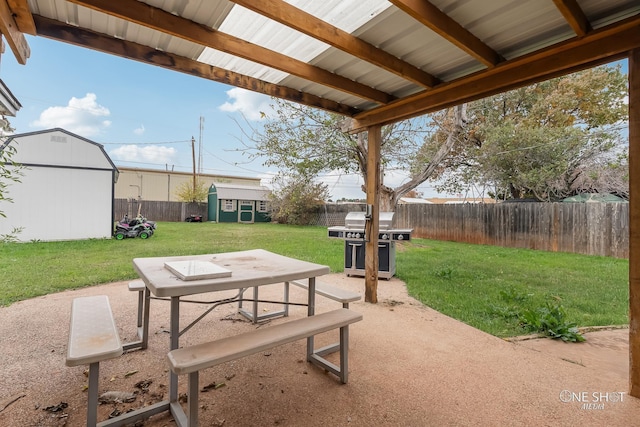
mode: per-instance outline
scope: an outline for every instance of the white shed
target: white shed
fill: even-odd
[[[44,241],[71,240],[94,238],[110,238],[113,232],[114,204],[114,184],[117,180],[118,170],[101,145],[62,129],[56,129],[13,135],[0,147],[1,151],[12,145],[17,150],[12,160],[24,166],[19,183],[10,183],[5,196],[12,199],[13,203],[1,202],[0,209],[7,217],[0,217],[0,235],[12,234],[17,228],[21,230],[14,236],[21,241],[39,240]]]

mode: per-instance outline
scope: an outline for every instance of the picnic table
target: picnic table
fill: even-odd
[[[284,256],[260,249],[253,250],[225,253],[188,256],[134,258],[133,267],[145,284],[141,348],[146,348],[149,334],[149,311],[151,296],[170,299],[170,351],[179,349],[179,336],[194,324],[187,325],[182,331],[180,327],[180,304],[187,296],[206,293],[233,290],[239,290],[237,298],[242,298],[243,289],[307,279],[308,284],[307,317],[315,315],[315,287],[316,277],[329,273],[329,267]],[[293,329],[273,331],[266,345],[274,345],[302,337],[307,337],[307,355],[314,359],[313,342],[313,335],[333,322],[333,326],[343,329],[346,324],[359,320],[351,313],[345,323],[343,312],[341,321],[324,320],[325,325],[321,325],[321,316],[314,316],[318,318],[317,326],[307,322]],[[169,410],[179,426],[197,425],[197,413],[186,415],[178,403],[178,374],[171,369],[169,375],[169,400],[137,410],[146,416]],[[252,343],[249,349],[242,343],[244,347],[238,349],[238,358],[260,348]],[[188,368],[177,366],[175,370],[186,373]],[[220,268],[208,271],[207,264],[211,264]],[[127,422],[136,418],[135,410]],[[197,401],[189,403],[190,410],[193,405],[198,405]],[[251,337],[250,341],[255,342],[257,337]],[[208,361],[210,365],[219,361]],[[345,372],[343,382],[347,382]],[[344,339],[349,339],[346,333]],[[176,353],[176,358],[181,354]]]

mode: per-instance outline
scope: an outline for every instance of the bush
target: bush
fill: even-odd
[[[279,223],[297,225],[309,225],[315,222],[318,207],[324,205],[324,200],[328,198],[328,190],[326,184],[322,183],[317,183],[308,177],[298,175],[286,178],[281,176],[274,180],[274,186],[277,187],[271,194],[271,218]]]
[[[559,304],[552,305],[547,302],[546,306],[538,308],[537,310],[525,310],[520,317],[521,324],[526,331],[533,332],[538,332],[555,339],[560,339],[566,342],[582,342],[586,340],[578,331],[577,325],[566,321],[564,309]]]

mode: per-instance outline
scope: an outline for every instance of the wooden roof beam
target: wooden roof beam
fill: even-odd
[[[32,16],[27,0],[7,0],[7,2],[16,22],[19,31],[25,34],[36,35],[35,23]]]
[[[194,60],[158,50],[142,45],[65,24],[35,14],[34,18],[38,35],[60,41],[152,65],[161,67],[218,82],[280,98],[344,115],[351,116],[358,112],[353,108],[333,101],[308,94],[293,89],[259,80],[248,76],[211,66]]]
[[[25,64],[30,55],[30,48],[23,34],[19,29],[10,6],[6,0],[0,0],[0,31],[6,40],[18,62],[23,65]]]
[[[365,130],[368,126],[391,123],[433,112],[463,103],[479,99],[502,92],[581,70],[625,57],[630,50],[640,48],[640,16],[633,17],[594,31],[583,37],[577,37],[523,57],[504,62],[492,69],[488,69],[441,85],[431,90],[404,98],[386,106],[378,107],[356,115],[350,125],[349,132],[360,132]]]
[[[136,0],[69,0],[73,3],[150,28],[177,37],[270,67],[316,83],[320,84],[381,104],[387,104],[396,98],[386,93],[315,66],[306,63],[199,24]]]
[[[553,0],[559,10],[563,15],[577,36],[581,37],[593,30],[585,14],[578,4],[576,0]]]
[[[484,43],[454,20],[445,14],[427,0],[390,0],[394,5],[412,17],[484,64],[489,67],[493,67],[504,60],[498,53]]]
[[[316,39],[399,76],[414,83],[426,88],[432,87],[439,83],[438,79],[430,74],[334,26],[327,23],[308,13],[280,0],[274,0],[267,2],[260,0],[230,0],[233,2],[268,18]]]

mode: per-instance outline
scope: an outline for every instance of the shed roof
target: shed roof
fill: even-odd
[[[627,203],[626,200],[618,196],[612,194],[602,193],[583,193],[578,195],[573,196],[562,199],[562,202],[569,203],[613,203]]]
[[[76,167],[88,169],[110,170],[116,172],[115,178],[116,182],[118,169],[104,149],[102,145],[61,128],[54,128],[40,131],[11,135],[0,147],[0,151],[8,146],[21,144],[20,148],[12,158],[13,161],[30,166],[61,167]]]
[[[270,191],[267,187],[261,186],[255,186],[221,183],[215,183],[211,185],[215,188],[219,199],[246,200],[263,201],[267,201]]]

